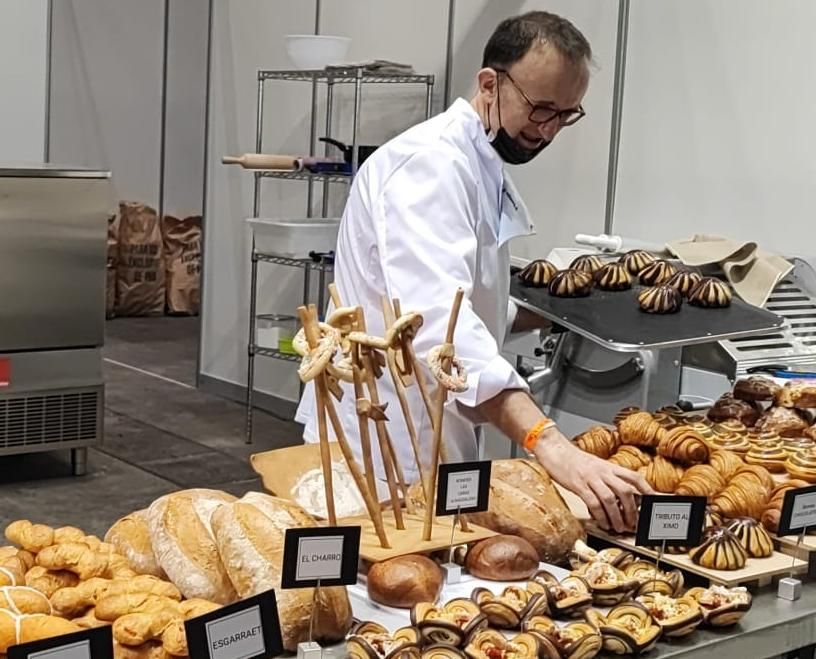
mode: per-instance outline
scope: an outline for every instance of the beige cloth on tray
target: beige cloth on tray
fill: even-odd
[[[792,271],[793,265],[780,256],[763,252],[754,242],[738,243],[722,237],[702,234],[697,234],[691,238],[668,243],[667,247],[684,265],[695,266],[718,264],[738,295],[747,302],[756,306],[763,307],[777,284]]]

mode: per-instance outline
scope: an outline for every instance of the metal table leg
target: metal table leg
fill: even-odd
[[[71,458],[72,474],[75,476],[84,476],[87,472],[87,448],[76,448],[71,450]]]

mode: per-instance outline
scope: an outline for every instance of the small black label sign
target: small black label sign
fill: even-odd
[[[351,585],[356,583],[357,577],[361,528],[357,526],[342,527],[298,528],[287,530],[285,536],[282,581],[282,588],[301,588],[316,587],[319,580],[320,586],[332,586]]]
[[[261,594],[224,607],[213,612],[185,621],[185,627],[190,657],[216,659],[259,659],[280,655],[283,650],[277,606],[274,589]]]
[[[10,647],[7,655],[9,659],[113,659],[112,635],[111,626],[106,626]]]
[[[816,485],[800,488],[787,490],[783,502],[777,535],[781,536],[800,533],[804,530],[810,528],[816,528]]]
[[[638,546],[658,546],[664,543],[668,546],[695,546],[699,544],[702,535],[707,497],[660,495],[643,495],[638,522],[636,542]]]
[[[437,486],[436,517],[486,511],[488,507],[490,485],[491,461],[473,461],[475,462],[447,463],[439,465]]]

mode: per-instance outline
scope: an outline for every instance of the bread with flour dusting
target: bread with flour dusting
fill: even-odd
[[[290,501],[251,491],[235,502],[221,507],[213,514],[212,525],[220,555],[236,591],[243,599],[275,588],[283,642],[286,650],[295,651],[298,643],[308,640],[309,622],[314,600],[313,589],[280,589],[285,533],[288,528],[316,526],[316,522],[298,505]],[[344,587],[330,587],[320,589],[314,623],[314,640],[323,643],[337,642],[343,639],[350,627],[352,619],[350,604]]]
[[[206,489],[189,489],[165,495],[152,503],[147,512],[147,517],[152,547],[158,564],[167,576],[187,598],[203,598],[223,605],[236,600],[237,596],[219,555],[211,525],[212,514],[220,507],[234,502],[237,498],[224,492]]]
[[[118,553],[124,556],[129,566],[139,574],[156,576],[161,578],[165,575],[159,566],[153,551],[148,523],[146,510],[139,510],[121,518],[111,526],[104,538],[105,542],[112,544]]]

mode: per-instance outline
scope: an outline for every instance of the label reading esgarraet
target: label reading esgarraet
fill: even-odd
[[[261,614],[259,605],[206,623],[206,630],[210,659],[244,659],[261,655],[266,651],[263,634]]]
[[[660,541],[665,540],[685,540],[688,535],[692,504],[686,503],[670,503],[654,502],[652,509],[648,536],[650,540]]]
[[[29,654],[27,659],[91,659],[91,655],[90,642],[86,640],[55,648]]]
[[[795,497],[791,516],[791,529],[798,530],[811,527],[816,527],[816,493],[800,494]]]
[[[448,484],[446,496],[446,509],[450,511],[455,511],[460,508],[469,508],[478,505],[480,472],[476,470],[470,471],[451,472],[448,477]]]
[[[300,538],[298,542],[298,559],[296,577],[297,581],[316,579],[336,579],[342,577],[344,536],[317,536]]]

